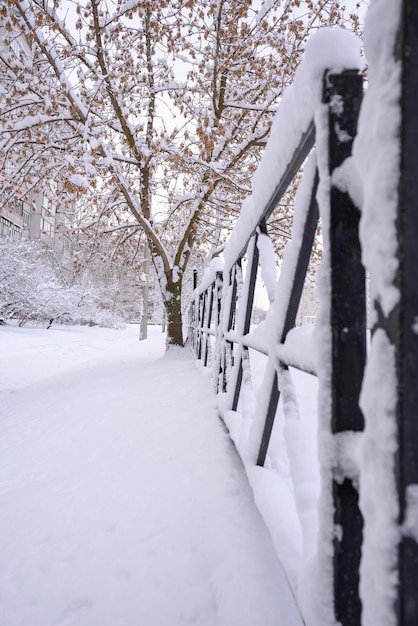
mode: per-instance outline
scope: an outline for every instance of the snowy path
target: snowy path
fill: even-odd
[[[0,626],[211,626],[301,626],[291,593],[268,534],[255,506],[243,469],[216,415],[210,378],[196,368],[185,350],[163,357],[163,336],[155,331],[145,343],[136,340],[137,327],[124,332],[96,329],[0,329]]]

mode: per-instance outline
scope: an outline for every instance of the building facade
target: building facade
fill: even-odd
[[[0,236],[6,236],[16,238],[28,238],[41,241],[55,252],[58,259],[64,266],[71,262],[72,254],[71,240],[66,233],[67,227],[67,220],[66,215],[57,202],[57,185],[55,181],[48,180],[35,190],[30,187],[15,170],[15,165],[5,154],[0,152]],[[4,56],[13,55],[27,63],[31,63],[32,53],[30,44],[22,34],[7,31],[0,22],[0,49]],[[8,64],[2,64],[3,69],[0,73],[0,95],[7,96],[7,85],[13,78],[5,68]]]

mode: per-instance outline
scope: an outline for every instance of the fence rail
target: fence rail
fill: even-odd
[[[402,21],[399,1],[390,5],[383,0],[375,21],[393,19],[392,42],[402,41],[402,52],[390,53],[385,62],[395,78],[397,61],[405,66],[399,99],[403,122],[400,134],[393,101],[380,93],[381,105],[372,87],[363,111],[362,72],[340,56],[339,47],[332,49],[333,64],[326,69],[315,66],[315,81],[301,68],[290,97],[281,106],[261,165],[255,177],[253,196],[226,248],[224,269],[205,279],[197,289],[190,311],[190,337],[195,356],[213,369],[220,412],[228,426],[233,414],[248,438],[233,437],[246,467],[266,465],[280,400],[286,418],[298,403],[290,378],[293,367],[318,377],[318,452],[321,482],[315,564],[319,579],[311,584],[313,594],[320,594],[322,607],[300,598],[301,611],[308,625],[325,626],[391,623],[404,626],[418,623],[418,601],[414,590],[418,565],[418,471],[418,437],[416,413],[416,377],[418,358],[416,319],[418,310],[416,182],[418,178],[416,152],[417,107],[412,106],[418,63],[418,10],[412,2],[404,1]],[[359,233],[361,213],[348,190],[362,178],[353,172],[352,150],[360,114],[363,118],[358,144],[363,146],[372,135],[370,107],[377,104],[393,115],[397,131],[386,145],[389,153],[401,143],[401,191],[393,209],[389,199],[397,195],[399,177],[386,181],[386,213],[391,215],[396,231],[393,285],[400,295],[391,309],[383,306],[387,291],[372,287],[376,317],[366,379],[366,282]],[[267,261],[269,220],[302,165],[305,174],[296,200],[292,238],[282,264],[276,291],[268,289],[271,301],[264,336],[250,327],[259,270]],[[317,359],[304,359],[291,343],[319,219],[322,226],[323,255],[319,280],[320,308],[316,330]],[[263,353],[267,359],[256,407],[248,411],[243,397],[251,385],[253,353]],[[382,525],[387,529],[386,535],[379,535],[376,507],[380,495],[372,494],[371,480],[383,473],[396,488],[397,497],[383,495]],[[309,116],[288,116],[300,93],[301,80],[311,80],[311,94],[321,92],[309,109]],[[383,424],[389,422],[396,439],[378,429],[369,398],[374,397]],[[395,387],[396,402],[384,392],[382,402],[379,384],[370,372],[381,372],[384,386]],[[368,579],[374,557],[376,565],[380,588],[375,589]],[[364,200],[365,221],[372,210],[370,198]],[[389,543],[377,548],[373,531]],[[376,467],[367,456],[375,445]],[[362,240],[378,247],[370,233]],[[387,339],[386,354],[382,348],[381,330]],[[384,610],[390,615],[387,622],[380,621]],[[290,134],[283,129],[295,123]],[[277,145],[282,139],[284,156]],[[337,72],[335,66],[348,68]]]

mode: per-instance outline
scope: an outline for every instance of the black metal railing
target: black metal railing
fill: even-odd
[[[268,357],[263,384],[270,390],[257,409],[262,412],[261,428],[254,433],[257,452],[252,462],[260,466],[265,465],[281,395],[281,378],[289,375],[289,368],[297,367],[317,376],[319,381],[320,461],[322,497],[332,505],[322,508],[319,530],[323,564],[332,572],[331,590],[333,613],[329,620],[345,626],[361,626],[363,613],[360,576],[364,529],[369,522],[359,503],[359,488],[366,483],[356,457],[365,426],[365,418],[360,407],[366,360],[366,282],[359,236],[360,212],[338,175],[350,158],[362,100],[362,76],[358,70],[325,73],[320,111],[300,133],[289,162],[259,216],[259,223],[239,247],[239,253],[211,283],[197,287],[190,311],[190,337],[195,356],[213,368],[221,414],[239,410],[243,381],[251,367],[250,350],[260,351]],[[383,385],[393,386],[395,395],[378,402],[376,408],[385,422],[390,422],[396,435],[393,444],[376,443],[380,461],[385,458],[387,476],[391,475],[397,492],[393,506],[397,523],[389,519],[387,511],[382,512],[383,524],[389,525],[393,545],[381,547],[388,557],[376,561],[387,570],[375,574],[389,586],[375,593],[367,609],[368,624],[379,597],[393,613],[392,623],[402,626],[418,625],[418,597],[415,590],[418,573],[418,323],[418,213],[416,206],[418,191],[418,159],[416,155],[418,132],[418,111],[415,101],[418,79],[418,7],[412,0],[404,0],[393,59],[402,69],[399,78],[399,127],[394,140],[398,142],[400,158],[399,178],[394,171],[392,191],[398,205],[394,222],[397,239],[393,260],[395,268],[393,286],[400,296],[391,309],[384,308],[378,290],[372,303],[375,321],[372,331],[372,354],[374,336],[385,337],[394,362],[379,363]],[[282,268],[291,284],[281,289],[279,281],[273,307],[281,308],[267,346],[259,344],[250,327],[260,258],[257,242],[260,236],[268,236],[270,217],[316,143],[318,165],[310,180],[310,195],[301,211],[302,221],[293,244],[296,253],[283,261]],[[321,330],[321,349],[315,367],[304,367],[286,346],[289,331],[294,328],[319,219],[321,225],[323,252],[321,275],[319,326]],[[354,457],[346,460],[349,440]],[[386,437],[376,429],[371,437]],[[321,446],[333,448],[321,454]]]
[[[241,250],[226,277],[219,271],[215,280],[196,296],[191,319],[192,344],[196,357],[206,364],[211,361],[219,393],[228,394],[224,410],[237,410],[241,393],[243,373],[250,365],[249,348],[258,350],[251,338],[251,320],[259,259],[257,240],[261,234],[268,235],[268,222],[275,208],[300,170],[315,142],[316,127],[313,121],[299,143],[284,174],[278,183],[272,196],[262,212],[261,219],[250,241],[244,242]],[[366,354],[366,319],[365,278],[358,238],[359,212],[348,195],[332,185],[329,191],[329,229],[323,231],[323,243],[326,259],[330,266],[330,299],[327,304],[331,335],[329,358],[331,364],[332,388],[329,399],[331,415],[329,427],[332,433],[363,429],[363,420],[359,405],[359,394]],[[352,476],[344,476],[344,468],[336,459],[332,474],[321,477],[332,493],[335,513],[334,519],[325,521],[326,528],[336,523],[342,528],[339,537],[333,540],[335,618],[345,626],[359,623],[361,608],[358,574],[362,536],[362,518],[359,510],[357,490]],[[293,266],[286,269],[291,275],[292,287],[288,295],[277,294],[282,310],[281,327],[276,329],[277,346],[272,342],[265,378],[270,380],[269,399],[265,402],[263,424],[256,462],[261,467],[265,463],[280,396],[280,376],[291,366],[300,367],[291,355],[277,357],[289,331],[294,327],[319,219],[317,196],[319,174],[317,169],[313,177],[309,201],[305,214],[302,234]],[[345,71],[341,74],[325,73],[322,105],[328,108],[328,144],[329,176],[350,155],[362,93],[362,78],[358,71]],[[331,104],[336,98],[344,104],[337,109]],[[244,282],[242,274],[244,256],[247,264]],[[217,315],[213,316],[215,302]]]

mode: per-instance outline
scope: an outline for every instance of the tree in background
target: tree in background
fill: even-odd
[[[100,307],[108,312],[109,316],[116,315],[127,321],[140,318],[143,309],[142,296],[142,289],[144,277],[143,261],[144,239],[131,229],[128,229],[128,236],[125,236],[126,229],[118,229],[108,228],[107,232],[98,224],[94,222],[81,229],[73,226],[72,236],[73,246],[73,267],[71,279],[73,284],[86,287],[90,286],[94,289]]]
[[[4,77],[0,95],[1,133],[0,154],[14,169],[13,183],[5,192],[18,195],[20,180],[35,187],[47,176],[59,181],[59,189],[69,195],[83,191],[88,196],[101,196],[100,212],[86,217],[106,223],[106,229],[122,229],[126,236],[139,230],[144,234],[158,278],[168,322],[168,343],[182,345],[181,293],[183,277],[195,249],[204,247],[209,257],[218,252],[227,228],[233,223],[243,198],[250,192],[250,180],[266,141],[274,111],[301,58],[307,37],[319,25],[342,23],[346,18],[343,6],[335,0],[293,0],[265,2],[259,11],[252,0],[162,0],[114,1],[8,0],[0,10],[4,38],[0,56],[1,72]],[[26,59],[15,45],[23,35],[31,43],[32,56]],[[356,27],[356,16],[349,16],[349,26]]]
[[[65,323],[96,324],[108,327],[118,327],[126,322],[138,317],[141,305],[140,300],[141,291],[137,272],[128,259],[111,257],[113,250],[107,255],[103,249],[91,258],[81,271],[77,271],[77,262],[73,273],[67,268],[63,269],[55,257],[53,251],[39,241],[0,237],[0,256],[2,260],[0,271],[0,321],[15,320],[22,326],[30,321],[45,324],[48,328],[54,323]]]
[[[28,321],[40,321],[45,323],[49,326],[55,321],[65,318],[69,318],[83,303],[88,301],[88,294],[66,285],[51,252],[38,242],[2,237],[0,241],[0,253],[2,261],[0,271],[0,318],[2,322],[8,319],[17,319],[21,327]]]

